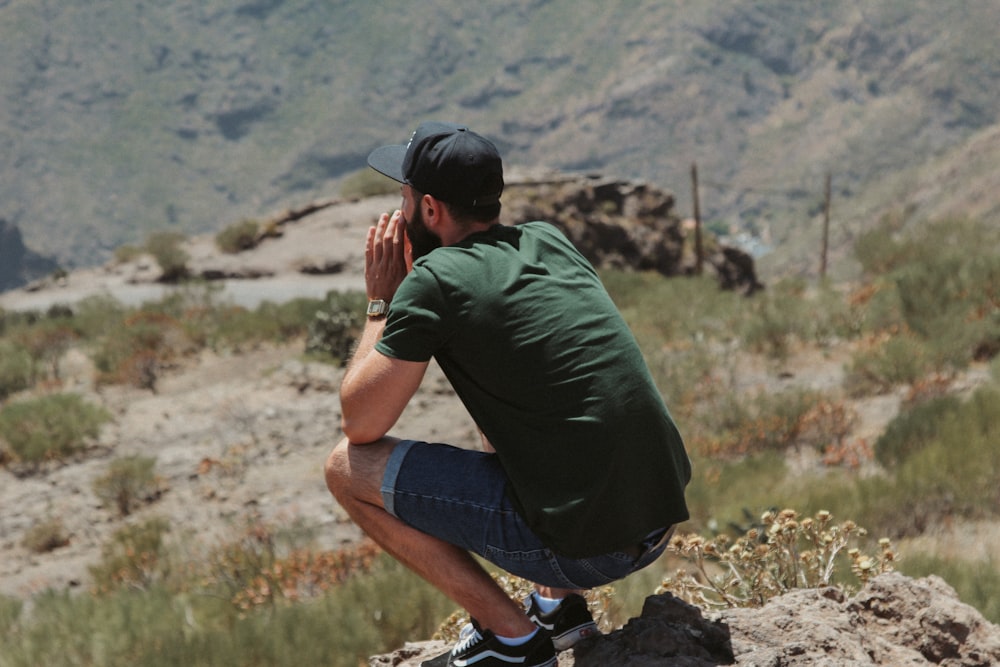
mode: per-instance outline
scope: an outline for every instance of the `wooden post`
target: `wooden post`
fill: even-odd
[[[828,172],[825,179],[825,189],[823,223],[823,232],[820,271],[820,280],[825,279],[827,272],[827,263],[828,245],[830,216],[831,194],[831,174]]]
[[[701,275],[703,271],[703,255],[701,226],[700,209],[697,164],[693,162],[691,166],[692,190],[693,213],[695,225],[695,253],[696,257],[695,272],[696,275]]]

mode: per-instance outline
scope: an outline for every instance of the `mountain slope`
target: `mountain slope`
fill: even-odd
[[[677,193],[680,213],[691,211],[689,166],[696,161],[703,179],[702,210],[707,220],[769,236],[780,270],[809,271],[825,174],[833,174],[836,221],[833,243],[840,248],[871,220],[872,211],[906,205],[913,195],[899,175],[942,159],[998,124],[1000,63],[994,44],[1000,6],[987,0],[958,3],[857,1],[738,0],[715,4],[672,1],[523,0],[493,5],[444,0],[394,6],[360,1],[266,0],[141,3],[9,0],[0,3],[0,154],[0,215],[20,227],[28,245],[71,267],[103,261],[113,247],[165,228],[191,233],[212,231],[243,216],[259,216],[336,190],[338,178],[362,167],[368,150],[385,141],[402,141],[419,119],[462,119],[496,140],[508,162],[647,179]]]

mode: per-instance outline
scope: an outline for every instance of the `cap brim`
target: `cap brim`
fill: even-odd
[[[402,169],[407,147],[404,145],[388,145],[376,149],[369,154],[367,161],[369,166],[379,172],[388,177],[401,183],[405,182]]]

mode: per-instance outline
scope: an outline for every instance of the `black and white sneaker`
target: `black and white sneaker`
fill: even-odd
[[[558,651],[566,650],[584,638],[600,634],[596,624],[584,598],[577,594],[571,594],[564,598],[557,608],[548,613],[542,613],[533,594],[525,601],[528,616],[536,625],[550,634],[554,648]]]
[[[423,663],[421,667],[556,667],[557,660],[553,644],[545,630],[538,631],[532,639],[520,646],[508,646],[500,642],[490,630],[481,628],[474,620],[463,628],[459,641],[451,651]]]

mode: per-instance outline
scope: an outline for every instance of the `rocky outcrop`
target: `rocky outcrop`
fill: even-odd
[[[45,258],[35,253],[25,246],[19,229],[4,219],[0,217],[0,291],[23,286],[31,281],[47,275],[57,270],[58,266],[53,260]]]
[[[657,272],[666,276],[688,275],[695,271],[694,243],[687,236],[683,222],[674,211],[675,198],[672,194],[643,183],[596,176],[551,173],[547,175],[517,175],[509,182],[504,194],[504,220],[514,224],[534,220],[545,220],[558,226],[595,267]],[[713,243],[705,255],[705,267],[714,270],[721,288],[735,290],[750,294],[764,286],[757,279],[753,257],[739,249]]]
[[[979,612],[959,600],[954,590],[936,576],[916,580],[894,572],[876,577],[851,598],[834,588],[796,590],[774,599],[759,609],[731,609],[709,614],[668,594],[649,596],[640,615],[615,632],[586,641],[560,655],[559,667],[654,667],[713,667],[721,664],[751,667],[840,667],[940,665],[950,667],[984,667],[1000,664],[1000,628],[984,619]],[[409,645],[392,654],[371,658],[371,667],[412,667],[443,650],[441,641]]]

